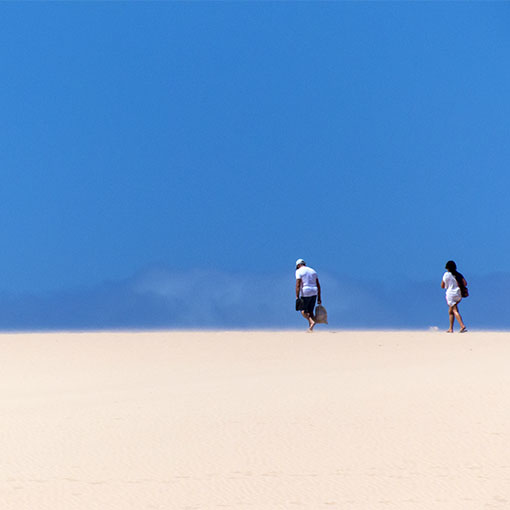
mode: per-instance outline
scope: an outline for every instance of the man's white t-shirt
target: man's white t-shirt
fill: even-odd
[[[296,280],[300,278],[302,283],[301,290],[301,296],[305,297],[314,296],[318,294],[317,281],[317,274],[314,269],[306,266],[302,266],[296,270]]]

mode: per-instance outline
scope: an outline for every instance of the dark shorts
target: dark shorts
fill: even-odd
[[[312,315],[313,315],[317,297],[318,296],[314,295],[316,296],[302,297],[303,301],[303,311]]]

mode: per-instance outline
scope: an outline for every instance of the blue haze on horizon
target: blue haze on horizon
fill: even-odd
[[[510,3],[300,2],[10,2],[0,4],[0,56],[3,72],[0,97],[2,136],[0,206],[1,233],[0,329],[212,327],[304,327],[294,310],[294,261],[301,256],[319,272],[332,327],[425,327],[446,324],[446,306],[439,284],[446,260],[455,259],[470,283],[471,297],[462,304],[468,327],[509,328],[510,239],[507,233],[510,147]]]

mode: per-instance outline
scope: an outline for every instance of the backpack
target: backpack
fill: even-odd
[[[454,275],[456,279],[460,289],[461,293],[461,297],[464,298],[469,297],[469,292],[467,286],[464,285],[464,278],[462,274],[458,273]]]

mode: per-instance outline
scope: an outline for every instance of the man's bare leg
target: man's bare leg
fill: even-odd
[[[313,316],[307,312],[301,311],[303,312],[301,312],[304,318],[307,319],[307,320],[309,324],[309,329],[308,329],[310,332],[314,330],[313,329],[315,325],[316,324]]]

